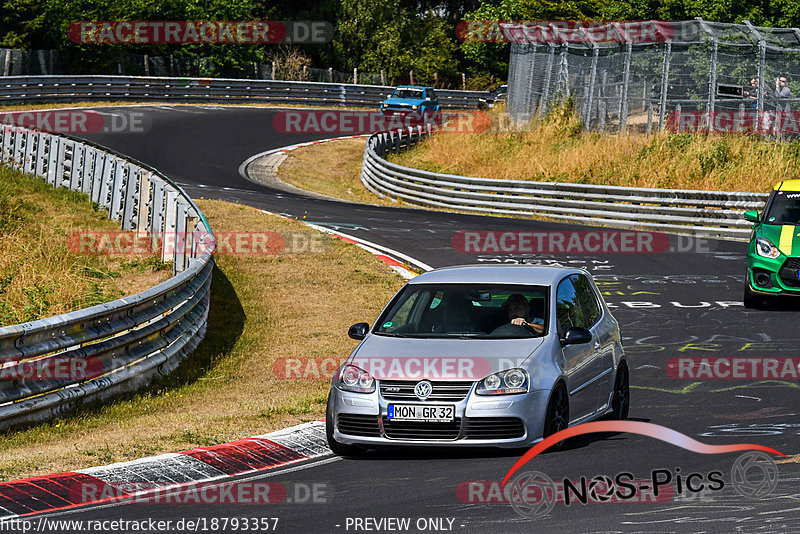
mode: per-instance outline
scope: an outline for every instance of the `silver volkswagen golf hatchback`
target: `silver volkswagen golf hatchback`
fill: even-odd
[[[352,455],[371,447],[390,445],[527,447],[573,424],[582,423],[606,415],[619,419],[627,418],[629,403],[629,370],[621,344],[619,327],[588,272],[579,269],[523,265],[493,266],[478,265],[436,269],[411,279],[389,302],[372,328],[366,323],[353,324],[348,335],[361,341],[334,376],[327,406],[326,428],[329,447],[339,455]]]

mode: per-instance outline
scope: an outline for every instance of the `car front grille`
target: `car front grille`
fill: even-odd
[[[464,429],[465,439],[511,439],[524,437],[525,431],[524,426],[521,419],[514,417],[487,417],[485,418],[469,418],[465,420]]]
[[[432,392],[424,401],[441,401],[457,402],[465,399],[472,387],[473,381],[431,381]],[[414,393],[414,389],[419,380],[380,380],[380,392],[382,397],[387,400],[420,402],[420,399]]]
[[[380,437],[379,421],[377,415],[345,414],[339,414],[336,421],[338,430],[343,434],[366,437]]]
[[[786,260],[780,270],[779,275],[782,281],[787,287],[800,288],[800,279],[798,279],[798,272],[800,272],[800,258],[792,257]]]
[[[393,439],[414,440],[456,440],[460,433],[461,421],[458,417],[452,422],[426,422],[404,421],[392,421],[384,417],[383,422],[384,431],[387,438]]]

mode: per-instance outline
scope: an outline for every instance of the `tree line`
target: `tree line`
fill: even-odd
[[[417,83],[432,84],[436,78],[441,86],[460,87],[462,73],[466,73],[470,88],[486,89],[493,80],[495,86],[505,78],[508,68],[509,44],[462,42],[456,38],[455,25],[462,20],[686,20],[697,16],[719,22],[740,22],[745,18],[759,26],[800,27],[800,4],[795,0],[754,0],[750,2],[732,2],[725,0],[493,0],[486,1],[468,0],[207,0],[200,2],[191,0],[0,0],[0,48],[20,48],[30,50],[57,49],[62,72],[75,73],[113,73],[124,54],[209,58],[226,73],[251,70],[254,62],[265,63],[284,60],[288,54],[308,67],[375,73],[383,71],[390,83],[408,83],[408,72],[413,70]],[[78,44],[68,38],[69,26],[75,22],[93,20],[310,20],[331,22],[335,30],[333,40],[326,44],[284,45],[256,44]]]

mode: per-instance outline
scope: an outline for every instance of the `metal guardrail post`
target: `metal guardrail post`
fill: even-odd
[[[152,200],[152,214],[150,231],[159,238],[162,238],[166,230],[166,222],[165,217],[166,211],[164,207],[164,203],[166,199],[165,192],[165,185],[164,180],[152,178],[153,185]]]
[[[173,261],[176,259],[175,255],[177,246],[175,238],[176,238],[178,213],[177,208],[177,193],[168,189],[165,193],[166,210],[164,221],[164,225],[163,240],[164,246],[162,250],[162,261]]]
[[[104,157],[103,172],[102,180],[100,186],[98,203],[107,209],[109,213],[109,217],[111,217],[111,210],[114,184],[117,173],[116,167],[121,164],[112,154],[106,154]]]
[[[128,172],[128,164],[116,159],[113,178],[111,185],[111,196],[109,208],[109,219],[120,220],[123,205],[124,194],[125,192],[124,188],[126,181],[126,176]]]
[[[175,273],[182,272],[186,267],[187,259],[187,248],[190,244],[187,229],[188,209],[188,205],[179,200],[177,202],[176,215],[174,255],[174,260],[173,269]]]
[[[147,234],[150,230],[150,226],[149,222],[152,215],[151,209],[152,205],[151,197],[152,189],[151,180],[152,172],[145,170],[141,170],[140,175],[137,214],[137,219],[135,225],[137,234],[141,236]]]
[[[14,137],[14,142],[12,155],[13,167],[20,171],[23,167],[24,161],[24,147],[23,143],[25,139],[25,134],[17,131]]]
[[[51,140],[51,135],[44,133],[39,133],[38,136],[37,146],[35,174],[41,178],[46,180],[46,173],[48,157],[48,151]]]
[[[48,160],[46,181],[51,185],[55,186],[57,179],[58,170],[60,163],[59,156],[62,152],[61,146],[62,146],[64,140],[59,136],[51,135],[48,156]]]
[[[69,188],[71,190],[80,190],[81,186],[81,181],[83,169],[84,145],[73,143],[72,146],[72,164],[70,169]]]
[[[35,174],[35,167],[36,163],[35,156],[37,152],[38,140],[38,132],[27,132],[25,135],[26,138],[23,171],[28,174]]]
[[[137,166],[133,165],[128,165],[128,173],[123,198],[123,203],[121,217],[122,219],[121,224],[123,230],[132,230],[135,226],[134,213],[137,208],[138,202],[138,190],[139,186],[141,169]]]
[[[81,176],[81,192],[90,196],[92,185],[96,149],[89,146],[85,146],[83,156],[83,166]]]

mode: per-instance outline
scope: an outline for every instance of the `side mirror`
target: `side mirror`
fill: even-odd
[[[364,339],[369,329],[369,323],[356,323],[349,328],[348,332],[348,336],[353,339],[360,340]]]
[[[759,215],[758,211],[754,210],[748,210],[744,212],[744,217],[747,221],[755,223],[759,222]]]
[[[583,344],[591,342],[592,338],[592,335],[590,331],[584,328],[578,327],[571,327],[567,329],[564,337],[561,341],[562,345],[577,344]]]

